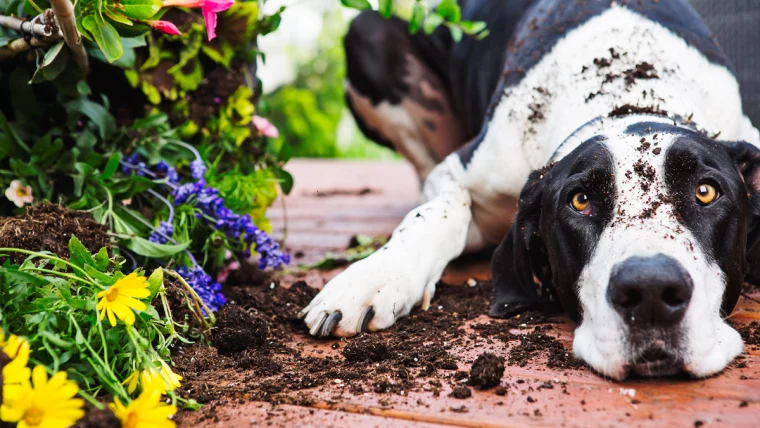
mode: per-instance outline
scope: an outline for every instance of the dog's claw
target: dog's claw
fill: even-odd
[[[336,311],[329,315],[329,316],[323,324],[319,332],[318,337],[326,337],[330,336],[333,330],[342,319],[342,312]]]
[[[305,310],[307,309],[304,309],[299,312],[298,313],[296,317],[300,320],[304,318],[307,314],[309,312]]]
[[[359,320],[359,332],[362,333],[366,332],[370,321],[371,321],[375,314],[375,309],[371,306],[364,311]]]
[[[310,330],[310,334],[313,336],[317,336],[317,333],[320,332],[322,325],[326,319],[327,317],[327,313],[325,312],[321,312],[313,324]]]

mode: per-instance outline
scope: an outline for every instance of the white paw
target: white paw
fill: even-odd
[[[427,306],[434,293],[439,274],[433,279],[428,279],[427,270],[418,264],[414,252],[401,251],[388,248],[380,250],[370,257],[354,264],[327,284],[324,288],[300,313],[313,336],[324,337],[332,335],[342,337],[353,336],[361,332],[383,330],[393,325],[398,318],[408,315],[412,308],[422,301],[423,307]]]

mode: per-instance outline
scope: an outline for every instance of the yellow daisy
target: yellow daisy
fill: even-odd
[[[177,425],[169,418],[177,412],[177,407],[173,405],[167,405],[161,401],[161,392],[156,389],[146,389],[134,400],[128,406],[124,406],[117,397],[109,406],[122,423],[122,428],[173,428]]]
[[[137,272],[133,272],[120,280],[107,289],[98,293],[97,297],[101,299],[95,308],[100,312],[101,321],[107,314],[111,326],[116,326],[116,317],[129,325],[134,324],[135,319],[134,310],[143,311],[146,309],[146,304],[136,299],[141,298],[147,298],[150,294],[148,280],[143,276],[138,276]]]
[[[65,428],[71,426],[84,415],[82,399],[72,398],[78,393],[78,388],[75,382],[68,380],[65,372],[58,372],[49,379],[44,367],[37,365],[32,372],[32,385],[28,384],[20,388],[17,395],[8,403],[3,403],[2,414],[2,420],[8,422],[18,422],[17,428]]]
[[[29,380],[31,375],[31,371],[27,366],[29,360],[30,350],[30,346],[27,341],[14,335],[10,335],[6,342],[4,338],[4,332],[0,328],[0,350],[12,359],[2,368],[3,382],[3,395],[7,401],[9,397],[15,395],[13,389],[29,384]]]
[[[121,383],[127,387],[128,393],[131,394],[137,389],[138,380],[142,390],[155,389],[164,394],[169,390],[173,390],[181,386],[180,382],[183,378],[179,375],[173,372],[167,362],[161,361],[162,366],[160,371],[154,368],[149,368],[141,372],[136,370]]]

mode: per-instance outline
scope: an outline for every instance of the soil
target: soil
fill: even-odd
[[[72,235],[76,236],[89,251],[96,252],[101,248],[105,247],[110,250],[110,243],[106,227],[96,222],[89,213],[78,211],[74,211],[62,206],[54,204],[42,204],[27,208],[27,212],[23,216],[0,218],[0,247],[12,247],[35,251],[49,251],[65,259],[69,257],[68,242]],[[12,262],[18,264],[29,256],[17,253],[9,256]]]
[[[112,428],[121,426],[121,422],[111,410],[106,407],[105,409],[101,410],[94,408],[90,403],[86,403],[85,408],[85,416],[74,424],[71,428]]]
[[[343,384],[347,393],[358,395],[366,393],[405,395],[412,391],[427,391],[438,396],[446,383],[450,385],[453,398],[466,398],[472,394],[471,389],[463,384],[469,382],[471,386],[487,388],[499,385],[505,369],[505,359],[493,354],[482,354],[473,364],[469,372],[458,371],[461,363],[453,352],[455,346],[468,346],[480,338],[503,340],[514,344],[524,337],[527,342],[514,345],[508,363],[518,365],[532,358],[548,358],[547,366],[568,369],[583,367],[559,341],[548,333],[550,327],[542,324],[561,321],[538,314],[524,314],[520,317],[470,326],[469,321],[487,313],[492,290],[490,282],[477,282],[474,286],[439,283],[429,311],[416,310],[385,332],[359,335],[353,338],[328,340],[329,348],[314,345],[314,339],[304,340],[309,332],[297,314],[318,292],[301,281],[286,289],[276,281],[270,285],[254,287],[231,287],[227,292],[230,302],[218,315],[217,329],[226,333],[214,333],[215,344],[225,350],[199,344],[175,348],[173,355],[176,369],[184,378],[180,394],[210,404],[201,408],[201,418],[214,419],[216,406],[232,405],[251,400],[280,404],[308,405],[316,401],[315,392]],[[528,336],[511,333],[516,329],[535,328]],[[267,334],[263,335],[262,321],[268,324]],[[221,342],[216,337],[221,334],[226,339]],[[180,422],[186,412],[177,415]],[[506,388],[495,392],[506,394]],[[524,349],[529,341],[530,352]],[[231,345],[236,352],[228,352]]]
[[[217,315],[217,320],[212,333],[212,341],[215,345],[219,354],[223,355],[236,353],[251,348],[255,348],[261,350],[267,350],[268,323],[264,319],[252,313],[237,305],[225,305]]]
[[[504,373],[504,358],[498,357],[491,353],[482,353],[475,361],[472,366],[469,377],[469,385],[476,386],[485,389],[496,386],[499,384]]]
[[[668,116],[668,112],[659,108],[659,106],[636,106],[629,104],[624,104],[624,105],[617,107],[611,111],[608,115],[610,117],[620,117],[629,115],[634,114],[648,114],[666,117]]]

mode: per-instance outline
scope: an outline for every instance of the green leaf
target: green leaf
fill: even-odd
[[[132,19],[143,20],[151,18],[161,9],[162,3],[160,0],[122,0],[121,3],[124,15]]]
[[[463,32],[462,32],[461,28],[452,26],[451,28],[450,26],[450,31],[452,38],[455,42],[460,42],[463,36]]]
[[[46,51],[41,62],[38,62],[38,67],[29,83],[39,83],[45,81],[49,81],[54,79],[63,71],[66,66],[69,54],[67,50],[62,50],[64,42],[60,41]]]
[[[94,261],[90,253],[76,237],[77,236],[72,235],[69,241],[69,250],[70,256],[69,261],[74,264],[80,267],[84,267],[86,265],[95,265]]]
[[[119,278],[105,274],[91,265],[85,265],[84,268],[85,272],[100,283],[105,286],[110,286],[116,283]]]
[[[378,12],[380,12],[382,16],[386,18],[390,18],[392,16],[393,10],[393,0],[379,0],[378,3]]]
[[[88,117],[98,128],[100,137],[104,140],[110,136],[116,129],[116,123],[114,117],[101,105],[84,98],[80,98],[68,102],[64,105],[68,113],[81,113]]]
[[[133,22],[128,19],[122,12],[116,9],[112,10],[106,9],[104,12],[107,17],[113,21],[121,24],[129,26],[134,26]]]
[[[124,245],[135,253],[142,256],[154,258],[162,258],[172,256],[184,250],[189,246],[190,242],[178,245],[168,244],[159,244],[151,242],[146,239],[139,237],[132,237],[128,239],[124,239]]]
[[[149,302],[153,300],[160,288],[163,284],[163,280],[164,276],[163,271],[161,267],[155,269],[152,273],[148,279],[150,295],[148,299]]]
[[[229,70],[230,65],[235,53],[231,45],[225,41],[217,39],[210,43],[206,43],[201,46],[203,53],[215,62],[222,65]]]
[[[447,21],[451,23],[458,24],[461,20],[461,10],[456,0],[444,0],[435,8],[435,13]]]
[[[121,153],[117,152],[112,154],[107,163],[103,171],[100,176],[101,179],[106,180],[112,176],[116,171],[118,169],[119,163],[121,159]]]
[[[409,31],[411,34],[415,34],[419,31],[422,26],[426,14],[425,7],[419,3],[415,3],[412,11],[412,15],[409,24]]]
[[[429,14],[425,20],[423,28],[426,35],[432,34],[444,21],[442,17],[436,14]]]
[[[109,62],[113,62],[120,58],[123,54],[123,47],[121,39],[114,27],[103,19],[100,15],[95,14],[87,16],[82,19],[82,25],[92,36]]]
[[[461,21],[460,26],[463,32],[469,35],[474,35],[480,33],[486,29],[486,23],[482,21]]]
[[[359,10],[367,10],[372,8],[371,4],[366,0],[340,0],[342,5],[351,8]]]
[[[289,194],[292,189],[294,182],[292,175],[286,171],[278,167],[271,167],[275,175],[280,181],[280,186],[285,194]]]
[[[109,267],[110,262],[107,249],[104,247],[102,247],[95,256],[94,259],[95,266],[101,271],[104,272]]]

